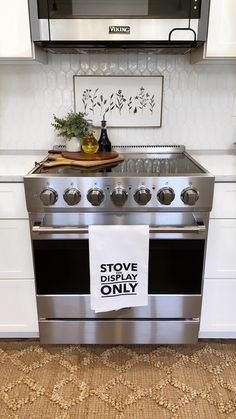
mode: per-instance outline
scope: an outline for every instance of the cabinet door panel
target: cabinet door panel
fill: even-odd
[[[28,58],[32,57],[32,50],[30,28],[29,15],[28,0],[1,0],[0,27],[0,57],[9,58]]]
[[[235,303],[236,287],[236,279],[205,279],[204,283],[203,292],[202,310],[201,314],[200,331],[199,337],[206,338],[236,338],[236,307]]]
[[[214,189],[213,208],[210,214],[210,218],[236,218],[236,183],[232,183],[228,182],[229,183],[216,183]]]
[[[25,198],[24,183],[0,183],[0,218],[5,218],[9,219],[14,218],[23,218],[28,219],[28,214],[26,206]]]
[[[236,19],[236,0],[211,0],[210,7],[209,24],[207,45],[206,54],[206,58],[221,57],[227,57],[229,58],[236,57],[236,27],[235,23]]]
[[[236,219],[211,219],[209,225],[207,248],[206,256],[205,273],[205,278],[232,278],[236,279]]]
[[[10,278],[14,279],[21,278],[27,278],[31,279],[34,278],[31,243],[29,227],[29,220],[0,220],[0,279],[5,279]]]
[[[0,337],[34,337],[38,336],[38,326],[34,280],[0,280]]]

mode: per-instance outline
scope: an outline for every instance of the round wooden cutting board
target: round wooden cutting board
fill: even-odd
[[[62,154],[62,156],[68,159],[84,161],[99,161],[113,159],[117,157],[118,155],[119,154],[115,151],[107,152],[87,153],[81,152],[69,152],[63,151]]]

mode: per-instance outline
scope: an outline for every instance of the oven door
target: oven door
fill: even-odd
[[[70,224],[66,226],[60,214],[49,214],[32,219],[32,230],[34,261],[39,314],[39,318],[162,318],[194,318],[200,316],[202,276],[206,233],[208,218],[205,214],[165,214],[123,214],[119,215],[99,214],[68,214],[66,217]],[[145,307],[135,307],[107,313],[95,314],[90,305],[89,247],[87,229],[89,224],[111,224],[118,223],[128,224],[150,224],[149,276],[148,281],[149,304]]]

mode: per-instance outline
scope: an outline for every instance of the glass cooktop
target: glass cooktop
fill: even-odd
[[[154,175],[158,176],[165,175],[183,175],[205,173],[202,169],[184,154],[180,153],[171,155],[161,154],[146,155],[140,154],[141,155],[135,154],[136,155],[128,154],[124,155],[124,159],[122,162],[97,166],[88,168],[75,166],[64,166],[46,167],[40,166],[33,174],[46,174],[51,175],[55,174],[59,175],[78,176],[82,174],[86,175],[93,174],[107,174],[111,173],[118,176],[124,174],[128,176],[137,175]]]

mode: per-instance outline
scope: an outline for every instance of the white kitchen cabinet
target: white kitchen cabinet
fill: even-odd
[[[8,280],[0,280],[0,338],[7,337],[38,337],[38,328],[36,304],[34,284],[34,280]]]
[[[226,218],[236,219],[236,182],[228,182],[226,183],[219,183],[215,184],[213,203],[213,207],[210,215],[210,219],[228,219]]]
[[[236,306],[235,302],[236,294],[236,279],[209,279],[204,281],[204,288],[202,308],[201,318],[200,333],[199,337],[204,338],[236,338]]]
[[[210,216],[206,255],[204,278],[202,307],[199,338],[236,338],[236,332],[236,254],[236,193],[236,183],[228,183],[216,183],[214,193],[213,208]]]
[[[7,182],[3,183],[0,183],[0,219],[28,219],[28,214],[26,206],[25,196],[24,191],[24,183],[16,183]]]
[[[4,182],[0,184],[0,338],[7,337],[34,337],[38,336],[38,330],[35,287],[34,286],[34,273],[28,213],[26,208],[23,182],[21,183]]]
[[[205,278],[235,278],[236,282],[236,219],[211,219],[209,225],[207,248],[207,255],[205,267]]]
[[[5,61],[9,62],[20,61],[34,61],[46,62],[46,53],[39,48],[35,47],[31,40],[31,33],[29,13],[29,7],[28,0],[1,0],[0,3],[1,8],[0,19],[0,62],[4,63]]]
[[[236,4],[235,0],[211,0],[210,7],[209,22],[208,35],[206,47],[206,57],[211,58],[219,57],[232,58],[236,58],[236,27],[235,23],[236,19]]]
[[[194,63],[202,60],[206,60],[209,62],[212,60],[232,60],[236,59],[236,27],[235,23],[236,19],[236,0],[211,0],[210,4],[209,21],[207,41],[204,46],[197,49],[191,54],[191,62]]]
[[[13,279],[22,278],[34,278],[31,244],[29,228],[29,224],[28,220],[0,220],[0,279],[5,279],[9,278]]]

